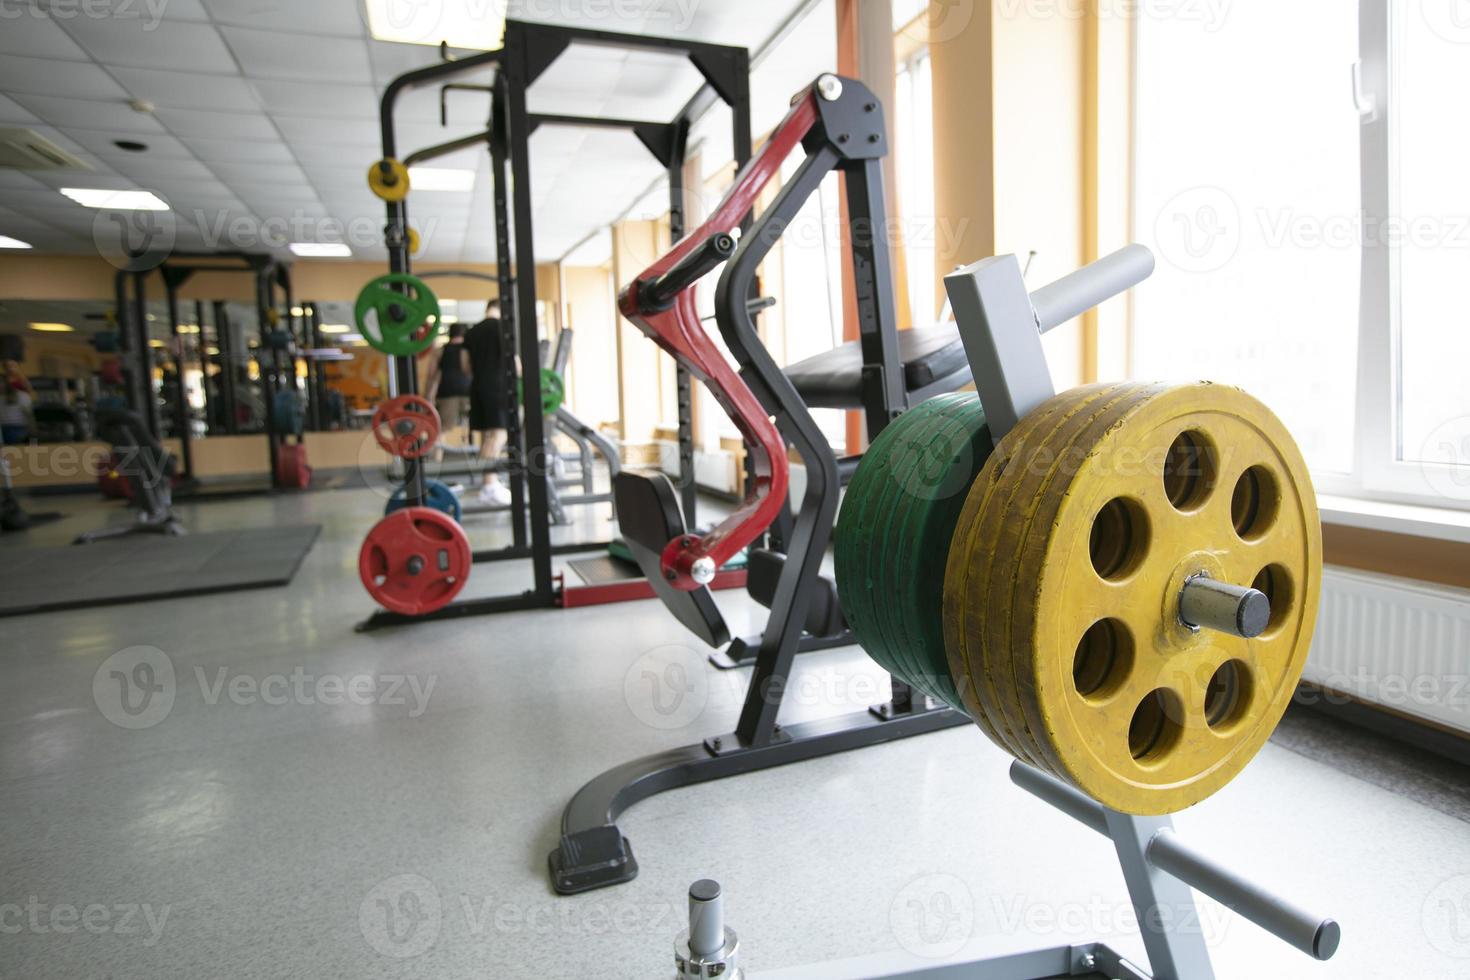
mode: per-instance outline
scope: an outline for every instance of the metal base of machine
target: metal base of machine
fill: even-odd
[[[709,654],[708,662],[720,670],[729,670],[744,667],[753,666],[756,662],[761,644],[761,635],[735,638],[725,649]],[[829,637],[804,635],[798,643],[797,654],[855,645],[856,641],[851,632],[847,630]]]
[[[1060,980],[1064,978],[1095,978],[1099,980],[1153,980],[1152,975],[1103,943],[1081,943],[1008,952],[969,961],[919,965],[916,957],[903,954],[883,954],[837,963],[823,963],[804,967],[752,974],[748,980],[894,980]]]
[[[867,710],[780,728],[768,744],[742,746],[733,734],[639,758],[610,769],[583,786],[571,800],[563,813],[561,845],[549,856],[552,886],[560,894],[571,894],[630,881],[638,869],[626,841],[616,827],[616,819],[627,808],[648,797],[671,789],[971,723],[962,713],[946,709],[918,709],[886,720]],[[620,859],[611,841],[621,840],[627,859]]]

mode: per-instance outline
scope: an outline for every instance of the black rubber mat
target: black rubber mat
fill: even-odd
[[[624,581],[644,579],[638,565],[606,555],[596,557],[567,561],[568,567],[579,575],[587,585],[611,584]]]
[[[289,584],[321,530],[321,525],[311,525],[193,534],[177,537],[138,535],[66,547],[8,549],[0,566],[0,616],[70,609]]]

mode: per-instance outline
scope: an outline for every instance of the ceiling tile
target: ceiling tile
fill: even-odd
[[[294,159],[289,148],[282,143],[240,139],[219,139],[186,137],[181,141],[204,162],[241,162],[289,163]]]
[[[215,174],[203,164],[194,159],[178,159],[152,158],[146,154],[130,154],[109,158],[109,162],[116,171],[144,183],[177,178],[207,181],[215,179]]]
[[[136,132],[102,129],[98,130],[72,129],[67,132],[74,142],[89,151],[109,160],[116,158],[126,159],[134,157],[144,160],[164,158],[171,159],[187,159],[192,155],[187,148],[174,137],[161,131],[142,134]],[[148,149],[142,153],[136,154],[118,149],[114,142],[119,140],[131,140],[145,143]]]
[[[214,162],[210,168],[214,174],[227,183],[232,184],[236,181],[277,183],[303,185],[307,179],[301,168],[294,163],[264,163]]]
[[[155,22],[141,18],[134,20],[112,18],[99,20],[77,18],[65,23],[67,31],[95,58],[105,65],[232,74],[236,72],[236,65],[214,26],[210,24],[170,20]]]
[[[276,121],[282,134],[293,143],[311,143],[328,146],[347,145],[351,146],[378,145],[379,127],[371,120],[319,119],[277,116]],[[364,166],[371,162],[370,158],[362,162]],[[372,159],[376,159],[381,153],[374,153]],[[339,161],[345,158],[338,154]]]
[[[403,73],[439,63],[438,51],[432,46],[371,40],[367,42],[375,82],[380,88]],[[467,78],[466,81],[487,84],[494,77],[488,70],[482,78]]]
[[[0,59],[0,90],[8,94],[23,93],[85,99],[108,99],[120,101],[126,100],[127,94],[103,69],[93,64],[74,63],[26,57],[7,56]]]
[[[288,0],[204,0],[216,23],[262,29],[321,35],[334,35],[358,38],[366,37],[362,0],[312,0],[308,3]]]
[[[305,87],[299,82],[262,79],[254,79],[250,82],[265,109],[273,114],[312,117],[376,119],[378,115],[378,95],[371,85],[336,85],[317,83]]]
[[[36,121],[35,115],[28,111],[13,100],[0,95],[0,123],[23,123]]]
[[[160,11],[163,17],[170,20],[183,20],[204,21],[208,20],[209,16],[200,0],[135,0],[145,5],[151,2],[154,8]],[[115,3],[123,0],[110,0]]]
[[[112,73],[134,98],[150,102],[157,106],[251,112],[258,111],[259,104],[252,90],[242,77],[235,76],[151,70],[132,68],[115,68]]]
[[[112,130],[134,133],[163,132],[159,122],[149,114],[134,111],[123,101],[110,102],[23,94],[18,94],[16,100],[48,124],[65,128]]]
[[[0,30],[0,54],[15,55],[24,55],[37,58],[63,60],[87,60],[87,55],[61,28],[54,20],[46,17],[9,15],[4,19],[4,30]]]
[[[181,137],[205,137],[209,138],[275,141],[279,139],[279,134],[266,116],[258,114],[234,113],[221,113],[190,109],[160,108],[156,114],[161,122],[174,134]]]
[[[15,190],[41,190],[44,186],[29,174],[18,170],[7,168],[0,168],[0,188]]]
[[[373,134],[363,134],[354,130],[356,138],[351,140],[317,140],[307,136],[289,139],[289,146],[296,159],[304,164],[313,163],[341,166],[360,163],[365,187],[366,168],[381,157],[381,147]],[[283,117],[276,117],[284,130],[293,120]]]
[[[221,31],[247,75],[252,77],[317,80],[341,83],[370,83],[371,77],[365,42],[357,39],[308,36],[224,26]],[[311,98],[307,90],[302,98]]]

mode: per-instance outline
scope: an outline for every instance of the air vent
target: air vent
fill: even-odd
[[[34,131],[21,128],[0,128],[0,168],[27,170],[55,170],[59,169],[88,170],[93,169]]]

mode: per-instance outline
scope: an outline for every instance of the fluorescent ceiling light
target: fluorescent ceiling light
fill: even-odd
[[[0,248],[9,249],[31,249],[33,246],[26,242],[8,236],[0,235]]]
[[[31,329],[40,332],[74,332],[74,328],[68,324],[47,322],[33,322],[29,324]]]
[[[166,346],[165,345],[164,341],[154,338],[150,338],[148,342],[151,348],[160,349]]]
[[[297,306],[293,306],[290,311],[291,315],[295,317],[300,317],[304,315],[304,308]]]
[[[359,333],[347,333],[342,336],[342,341],[358,346],[366,346],[368,341]]]
[[[409,170],[410,186],[413,191],[426,191],[467,192],[473,189],[475,178],[475,171],[471,169],[412,167]]]
[[[86,188],[61,188],[60,193],[82,206],[110,210],[169,211],[169,206],[150,191],[141,190],[92,189]]]
[[[320,332],[324,334],[348,334],[351,328],[346,324],[324,324],[319,327]]]
[[[446,42],[452,47],[489,50],[502,46],[508,0],[438,0],[432,3],[406,3],[401,0],[365,0],[369,30],[373,37],[381,41],[434,45]]]
[[[442,315],[440,318],[440,323],[445,325],[454,324],[459,322],[459,318],[454,315]]]
[[[201,331],[197,324],[180,324],[177,331],[181,334],[197,334]]]
[[[293,254],[304,257],[349,257],[353,254],[347,245],[339,243],[291,243],[289,247]]]

